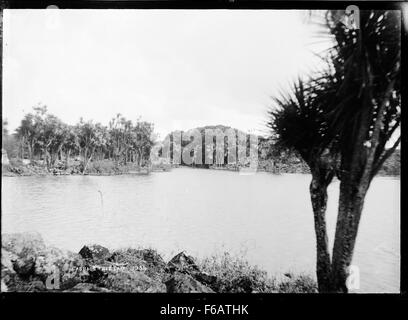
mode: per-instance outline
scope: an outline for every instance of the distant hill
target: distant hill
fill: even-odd
[[[309,173],[309,169],[305,162],[293,152],[276,148],[272,140],[264,137],[258,136],[258,170],[276,173]],[[197,130],[200,132],[202,141],[202,164],[187,164],[182,161],[181,165],[188,166],[206,168],[212,167],[211,165],[205,164],[205,129],[221,130],[224,134],[225,131],[230,129],[234,130],[236,135],[246,133],[241,130],[227,126],[221,125],[209,125],[207,126],[199,127],[183,131],[181,130],[172,132],[165,137],[170,140],[170,156],[173,160],[173,151],[176,146],[173,142],[172,136],[176,133],[182,135]],[[400,150],[396,150],[385,162],[378,175],[400,175]],[[224,165],[217,165],[217,167],[223,167],[232,169],[236,169],[237,166],[227,164],[228,156],[228,139],[224,138]],[[193,138],[189,140],[183,140],[181,144],[182,149],[191,142]],[[215,159],[215,154],[217,146],[215,138],[213,141],[215,145],[213,159]],[[247,141],[247,156],[249,153],[249,141]]]

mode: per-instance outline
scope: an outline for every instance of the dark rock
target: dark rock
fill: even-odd
[[[103,282],[104,287],[114,291],[129,292],[162,293],[166,292],[166,286],[161,282],[157,280],[151,278],[146,275],[142,272],[129,270],[131,271],[120,271],[116,273],[109,273],[107,277]]]
[[[19,258],[16,260],[12,261],[14,271],[22,278],[27,279],[31,276],[34,275],[35,269],[35,257],[31,256],[27,256],[29,257],[23,257]]]
[[[167,265],[162,258],[156,251],[151,249],[137,250],[133,249],[119,250],[111,254],[107,248],[97,245],[85,246],[76,254],[45,246],[40,234],[27,233],[21,234],[3,235],[3,242],[1,266],[2,291],[41,291],[50,290],[90,292],[94,291],[141,292],[213,292],[212,288],[217,278],[200,271],[193,258],[182,252],[175,256]]]
[[[98,284],[102,282],[106,277],[107,279],[108,274],[100,269],[101,268],[97,268],[93,269],[92,271],[92,269],[88,271],[89,275],[88,280],[90,283]]]
[[[115,251],[106,261],[112,262],[127,263],[131,265],[139,265],[137,266],[143,265],[147,266],[152,267],[164,268],[166,264],[160,254],[158,254],[155,250],[151,249],[133,249],[129,248],[129,249]]]
[[[214,291],[210,288],[201,283],[188,274],[184,274],[179,272],[176,272],[165,282],[168,293],[213,293]]]
[[[116,251],[108,258],[107,259],[108,262],[122,262],[120,261],[122,256],[120,253],[121,252]]]
[[[145,266],[148,264],[141,258],[143,257],[139,254],[139,250],[129,249],[125,250],[119,250],[114,252],[107,260],[108,262],[125,264],[126,266],[137,267]]]
[[[148,263],[149,264],[158,267],[164,267],[166,264],[160,254],[158,254],[155,250],[151,249],[146,249],[142,250],[138,250],[141,255],[142,259]]]
[[[149,249],[144,250],[130,249],[122,249],[114,252],[108,261],[116,266],[125,266],[126,270],[142,271],[151,278],[162,282],[163,277],[165,274],[165,269],[166,265],[162,258],[156,251]]]
[[[233,280],[232,286],[233,290],[232,291],[236,293],[252,293],[254,290],[253,286],[253,282],[249,277],[245,276],[241,276]]]
[[[212,275],[210,275],[204,272],[197,272],[191,275],[200,282],[210,286],[211,287],[215,285],[217,281],[217,277]]]
[[[47,287],[46,283],[59,284],[52,287],[53,290],[72,287],[83,280],[88,279],[84,275],[84,261],[80,256],[51,247],[46,247],[42,239],[38,234],[25,233],[23,234],[9,234],[3,235],[2,262],[1,261],[2,270],[1,275],[3,280],[9,291],[33,291],[40,291],[44,289],[40,284],[41,283]],[[38,281],[33,284],[29,285],[34,281]]]
[[[24,234],[7,234],[3,235],[2,242],[3,247],[2,250],[2,267],[2,273],[6,272],[10,274],[11,269],[15,271],[20,276],[27,279],[34,274],[36,255],[43,250],[44,250],[45,246],[42,239],[39,234],[29,233]]]
[[[93,258],[92,252],[89,247],[85,246],[84,247],[83,246],[79,252],[79,256],[80,254],[82,258],[92,260],[90,259],[94,259]]]
[[[56,268],[60,269],[64,264],[69,261],[65,253],[57,248],[50,247],[37,254],[36,258],[35,273],[39,275],[47,276],[53,273],[56,269]]]
[[[35,267],[35,276],[45,282],[51,278],[57,277],[59,282],[59,288],[53,288],[63,290],[72,287],[81,282],[88,279],[89,275],[85,266],[85,262],[82,257],[76,254],[65,252],[55,248],[49,247],[42,253],[37,256]]]
[[[62,267],[61,276],[61,289],[64,290],[72,287],[79,283],[89,280],[89,271],[83,259],[79,255],[75,254],[69,254],[68,257],[68,261],[66,261]]]
[[[201,271],[197,265],[192,257],[187,255],[183,251],[171,259],[168,264],[167,268],[170,273],[179,272],[188,274],[196,280],[204,284],[209,286],[214,289],[216,287],[217,277],[213,276]]]
[[[187,256],[184,252],[181,252],[175,256],[168,262],[167,267],[171,273],[177,271],[185,273],[191,273],[198,272],[200,271],[194,260],[191,256]]]
[[[11,252],[2,248],[1,257],[1,292],[11,291],[15,291],[15,284],[19,278],[14,268],[14,264],[19,260],[18,256]]]
[[[102,246],[98,245],[91,245],[89,246],[85,246],[79,251],[79,255],[81,255],[84,259],[88,260],[92,260],[94,262],[102,262],[108,259],[111,255],[108,249]]]

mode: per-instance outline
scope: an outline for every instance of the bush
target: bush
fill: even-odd
[[[303,274],[295,276],[286,273],[287,280],[279,281],[274,277],[268,276],[267,272],[255,266],[251,266],[242,256],[234,256],[226,252],[222,254],[217,254],[199,261],[198,264],[201,270],[218,278],[215,292],[230,292],[234,293],[238,292],[269,293],[317,293],[317,283],[311,276]]]
[[[290,273],[289,275],[289,279],[281,282],[278,286],[278,292],[283,293],[317,293],[317,284],[315,280],[311,277],[307,275],[302,274],[294,276],[293,277]]]
[[[201,260],[198,264],[202,271],[217,277],[217,292],[277,292],[276,279],[268,277],[267,272],[258,268],[257,266],[250,266],[246,260],[240,257],[224,252],[222,255],[214,255],[208,258]]]

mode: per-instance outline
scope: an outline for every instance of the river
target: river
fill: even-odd
[[[156,249],[167,259],[182,250],[194,256],[203,257],[227,251],[233,254],[242,255],[251,263],[265,269],[272,275],[277,275],[290,271],[314,275],[315,265],[315,243],[312,211],[308,190],[310,175],[292,174],[275,175],[264,173],[245,175],[229,171],[180,168],[171,171],[143,176],[131,175],[110,176],[2,177],[2,233],[33,231],[39,232],[48,243],[57,247],[77,251],[86,243],[97,243],[109,248],[132,247],[151,247]],[[400,272],[400,179],[391,177],[376,177],[373,182],[367,196],[361,222],[352,265],[358,266],[360,277],[360,289],[356,292],[399,292]],[[338,182],[334,182],[329,188],[328,221],[329,238],[332,246],[337,212]]]

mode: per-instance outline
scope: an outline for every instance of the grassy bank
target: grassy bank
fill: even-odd
[[[182,251],[167,262],[154,249],[130,248],[115,250],[110,250],[98,245],[91,245],[85,246],[77,253],[65,252],[56,248],[46,246],[40,236],[35,233],[2,235],[1,289],[8,292],[19,291],[117,292],[153,292],[186,293],[194,292],[209,293],[295,293],[312,293],[317,292],[315,281],[309,276],[288,274],[281,280],[268,276],[267,272],[255,266],[251,266],[245,259],[226,253],[198,260]]]

